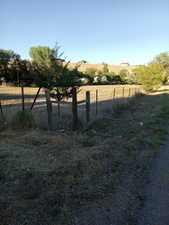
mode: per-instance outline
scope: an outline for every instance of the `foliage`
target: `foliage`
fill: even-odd
[[[138,84],[138,82],[136,78],[135,71],[134,69],[133,71],[128,73],[126,83],[129,84]]]
[[[14,84],[14,85],[18,85],[21,83],[27,86],[29,86],[32,84],[33,80],[33,79],[30,68],[31,65],[29,61],[27,60],[21,60],[19,55],[15,53],[11,50],[0,50],[0,77],[5,79],[6,82],[10,82]]]
[[[53,49],[50,48],[45,46],[41,46],[37,47],[34,47],[30,49],[30,55],[33,59],[32,63],[32,67],[34,71],[35,75],[35,82],[37,86],[47,88],[51,91],[51,95],[59,101],[60,101],[64,98],[70,97],[72,95],[72,91],[73,87],[74,87],[78,88],[81,84],[80,78],[83,78],[83,74],[82,73],[78,71],[79,64],[73,69],[72,70],[68,68],[69,64],[69,62],[64,65],[63,62],[64,61],[60,58],[63,54],[59,54],[59,47],[57,46]]]
[[[107,77],[107,81],[110,83],[113,83],[114,77],[117,75],[113,72],[109,72],[106,76]]]
[[[35,84],[40,87],[44,87],[50,89],[52,89],[54,86],[54,80],[58,71],[60,71],[61,67],[59,51],[59,47],[52,49],[46,46],[40,46],[36,47],[33,47],[31,48],[29,53],[31,58],[32,58],[32,73],[34,74]]]
[[[158,64],[152,64],[148,66],[141,66],[135,69],[134,71],[136,78],[137,82],[143,85],[144,89],[147,91],[152,91],[156,89],[161,88],[159,87],[163,84],[165,77],[165,76],[162,70],[160,65]]]
[[[103,71],[102,71],[105,76],[108,72],[109,74],[109,71],[108,64],[103,63]]]
[[[84,73],[86,77],[89,81],[89,82],[91,85],[94,81],[94,77],[96,76],[97,70],[98,69],[94,68],[90,67],[92,68],[88,68],[84,71],[86,72]]]
[[[163,84],[164,84],[168,81],[169,75],[169,52],[165,52],[163,53],[162,53],[156,56],[150,64],[157,64],[161,66],[161,70],[163,71],[163,77],[164,75]]]
[[[53,49],[50,48],[45,46],[37,46],[39,47],[34,47],[30,49],[30,55],[32,59],[32,69],[34,73],[35,78],[35,82],[37,86],[47,88],[51,90],[55,87],[62,86],[60,87],[72,86],[75,81],[75,77],[76,77],[73,73],[76,69],[76,68],[72,71],[68,70],[68,65],[67,63],[64,67],[61,58],[62,54],[59,54],[59,47],[57,46]]]
[[[14,72],[9,69],[9,63],[14,61],[15,60],[19,60],[20,58],[20,56],[13,51],[11,50],[6,50],[0,49],[0,78],[4,78],[6,81],[10,80],[10,77],[13,76],[12,72]]]
[[[127,78],[129,73],[128,70],[124,69],[122,70],[120,70],[120,72],[118,74],[122,82],[126,82]]]
[[[161,53],[155,57],[151,63],[152,63],[155,64],[153,63],[164,64],[168,64],[169,62],[169,52],[163,52],[165,53]]]
[[[12,61],[8,64],[9,72],[10,70],[10,75],[8,76],[7,81],[19,85],[21,84],[27,86],[31,86],[33,82],[34,81],[33,76],[31,72],[31,63],[27,60],[19,60],[17,59]]]
[[[67,63],[64,67],[63,66],[59,72],[60,72],[60,77],[58,73],[54,81],[55,84],[51,92],[52,97],[56,98],[59,102],[60,101],[65,98],[71,97],[72,95],[72,91],[75,86],[78,89],[81,84],[81,78],[85,77],[84,76],[83,73],[79,72],[77,67],[71,70],[68,69],[68,64],[70,63]]]
[[[30,111],[20,111],[16,113],[12,119],[12,127],[15,128],[23,129],[24,127],[24,129],[27,128],[34,128],[35,126],[35,121],[33,115]]]

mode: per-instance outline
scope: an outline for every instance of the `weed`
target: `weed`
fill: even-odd
[[[17,129],[34,128],[35,126],[35,121],[33,115],[30,111],[20,111],[18,112],[13,116],[11,124],[13,126],[11,127]]]

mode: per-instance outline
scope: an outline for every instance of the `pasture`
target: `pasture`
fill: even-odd
[[[91,121],[97,117],[101,117],[115,109],[117,105],[125,104],[136,94],[142,92],[141,86],[131,85],[96,85],[94,86],[83,86],[79,88],[77,96],[78,106],[78,113],[79,119],[83,125],[86,124],[86,109],[85,105],[86,95],[86,91],[90,91],[90,115]],[[18,111],[22,109],[21,87],[17,87],[1,86],[0,89],[0,95],[3,114],[6,116],[7,120],[10,120],[13,115]],[[53,124],[55,129],[65,129],[71,127],[72,119],[72,104],[71,106],[72,99],[71,98],[67,99],[64,99],[64,102],[59,103],[60,109],[59,111],[58,104],[55,99],[51,99],[53,103]],[[46,103],[44,89],[41,89],[35,105],[32,111],[34,115],[37,122],[37,126],[44,129],[48,128],[47,119]],[[36,94],[38,90],[37,88],[33,88],[25,87],[24,92],[25,109],[29,110]]]

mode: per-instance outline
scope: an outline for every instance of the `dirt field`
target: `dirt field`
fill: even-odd
[[[96,85],[94,86],[84,86],[79,89],[77,98],[79,102],[81,101],[85,101],[86,95],[86,91],[90,91],[90,97],[91,105],[90,110],[91,120],[98,116],[99,117],[112,110],[116,103],[120,103],[128,102],[126,101],[137,93],[142,91],[139,86],[129,85]],[[17,87],[10,87],[0,86],[0,96],[2,108],[4,115],[8,118],[12,118],[13,114],[20,110],[22,106],[21,103],[22,102],[21,95],[21,88]],[[71,127],[72,113],[71,103],[72,99],[65,99],[64,104],[60,104],[60,108],[61,114],[59,118],[58,111],[58,105],[55,99],[52,99],[53,103],[53,109],[54,127],[58,128],[62,128]],[[44,94],[44,90],[42,89],[34,107],[33,112],[38,123],[38,127],[43,128],[47,127],[47,120],[46,103]],[[25,100],[25,108],[30,110],[31,105],[36,94],[38,89],[36,88],[31,88],[27,87],[24,88]],[[85,102],[81,102],[78,106],[79,118],[84,125],[85,122]],[[96,107],[96,89],[98,94],[97,99],[98,103]]]

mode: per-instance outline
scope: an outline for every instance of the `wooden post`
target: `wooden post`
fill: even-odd
[[[74,130],[76,130],[78,127],[78,115],[77,100],[77,93],[76,88],[73,88],[72,91],[72,109],[73,119],[72,123],[73,121],[72,128]]]
[[[22,99],[22,111],[26,110],[25,109],[24,96],[24,87],[22,83],[21,87],[21,91]]]
[[[114,87],[113,94],[113,99],[115,99],[116,93],[116,89]]]
[[[122,96],[124,99],[124,94],[125,88],[123,86],[123,92]]]
[[[31,106],[30,110],[32,110],[35,104],[38,97],[39,93],[41,89],[41,87],[40,87],[37,92],[33,102]]]
[[[1,100],[0,103],[0,108],[1,116],[3,117],[4,116],[2,107]]]
[[[131,92],[131,88],[129,88],[128,98],[129,96],[130,98]]]
[[[49,89],[45,89],[46,103],[47,107],[48,119],[48,126],[49,130],[52,130],[53,129],[52,118],[52,103],[50,99],[50,94]]]
[[[88,90],[86,93],[86,121],[89,122],[90,120],[90,93]]]
[[[96,116],[98,113],[98,88],[96,91]]]

